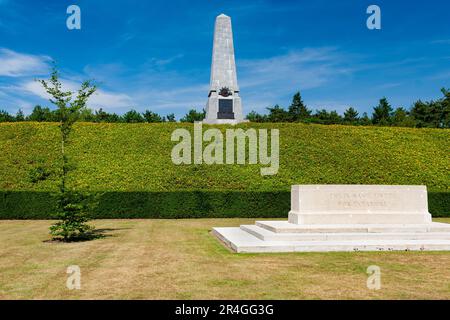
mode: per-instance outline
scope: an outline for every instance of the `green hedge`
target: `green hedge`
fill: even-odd
[[[176,143],[169,138],[175,129],[184,128],[192,132],[194,125],[185,123],[143,124],[110,124],[76,123],[67,151],[72,167],[67,183],[71,190],[101,195],[99,205],[92,215],[99,218],[138,218],[279,217],[286,218],[289,210],[290,186],[296,184],[339,184],[424,185],[428,188],[430,212],[437,216],[450,216],[449,168],[450,130],[383,127],[364,127],[329,125],[249,123],[236,126],[245,129],[278,129],[280,133],[280,166],[277,176],[260,176],[261,165],[174,165],[171,160],[171,150]],[[0,123],[0,219],[24,218],[51,218],[55,211],[51,193],[57,190],[60,155],[59,131],[57,123]],[[218,126],[223,131],[230,127]]]
[[[227,218],[235,217],[258,218],[286,218],[290,207],[290,192],[205,192],[195,191],[189,192],[108,192],[99,194],[97,207],[90,213],[93,218]],[[50,219],[55,217],[55,200],[52,194],[47,192],[0,192],[0,219]],[[432,192],[428,194],[429,208],[434,217],[450,217],[450,193]]]

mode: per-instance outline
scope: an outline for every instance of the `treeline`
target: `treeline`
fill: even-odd
[[[99,110],[93,111],[88,108],[83,108],[79,114],[79,121],[89,122],[122,123],[144,123],[175,122],[177,121],[173,113],[163,116],[157,113],[147,110],[145,112],[141,113],[133,109],[122,115],[105,112],[101,107]],[[59,122],[58,110],[51,110],[47,107],[44,107],[37,105],[33,109],[30,115],[25,116],[22,110],[20,110],[14,115],[9,114],[8,111],[0,110],[0,122],[20,122],[25,121],[48,122]],[[179,120],[182,122],[191,122],[203,120],[205,116],[205,111],[201,112],[191,109],[186,115]]]
[[[328,124],[396,126],[408,127],[450,128],[450,90],[442,89],[443,97],[435,101],[416,101],[409,110],[402,107],[393,108],[386,98],[381,99],[370,116],[365,112],[360,115],[358,111],[352,107],[347,108],[342,116],[336,111],[328,111],[324,109],[313,111],[307,107],[302,100],[300,92],[294,94],[291,105],[286,109],[277,105],[267,108],[268,112],[264,114],[260,114],[254,111],[250,112],[246,118],[252,122],[294,122]],[[177,122],[174,113],[163,116],[149,110],[141,113],[133,109],[122,115],[107,112],[101,109],[94,111],[85,107],[79,114],[79,121],[92,122],[125,123],[142,123]],[[0,122],[17,122],[26,121],[49,122],[59,122],[58,110],[51,110],[47,107],[38,106],[34,107],[30,115],[25,116],[21,109],[13,116],[6,111],[0,109]],[[192,108],[188,113],[181,118],[179,122],[191,122],[204,120],[205,110],[199,112]]]
[[[253,111],[247,115],[247,119],[253,122],[296,122],[326,124],[369,125],[391,126],[441,128],[450,128],[450,91],[446,89],[441,89],[444,97],[438,100],[425,102],[420,100],[415,102],[409,110],[402,107],[395,108],[394,110],[386,98],[380,99],[378,105],[373,108],[373,113],[369,116],[365,111],[361,116],[355,108],[351,107],[347,108],[342,116],[336,111],[328,111],[324,109],[313,111],[309,109],[304,103],[299,92],[294,95],[291,105],[286,110],[278,105],[267,108],[268,114],[260,114]]]

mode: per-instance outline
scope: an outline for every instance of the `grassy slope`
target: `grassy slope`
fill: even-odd
[[[76,160],[76,168],[71,174],[70,184],[79,190],[132,192],[141,191],[188,191],[193,190],[216,191],[230,190],[235,191],[289,191],[290,185],[297,184],[425,184],[431,192],[450,193],[450,159],[447,154],[450,149],[450,130],[370,127],[330,126],[295,124],[248,124],[239,127],[268,128],[278,128],[280,132],[280,168],[277,176],[260,176],[260,165],[204,165],[176,166],[171,161],[171,149],[176,143],[169,140],[174,129],[182,127],[192,129],[192,124],[100,124],[82,123],[76,125],[71,145],[68,149],[72,159]],[[0,190],[21,191],[54,191],[57,185],[56,177],[59,142],[57,124],[39,123],[1,123],[0,131]],[[29,179],[29,172],[37,166],[42,166],[53,173],[47,180],[34,183]]]
[[[387,252],[236,254],[230,252],[209,233],[212,226],[237,226],[243,223],[254,223],[253,219],[192,219],[184,220],[95,220],[96,227],[103,229],[107,237],[88,242],[66,244],[43,242],[49,239],[48,228],[50,221],[0,221],[0,299],[448,299],[450,292],[450,254],[446,252]],[[81,269],[81,290],[67,290],[66,285],[66,270],[69,265],[78,265]],[[381,290],[367,290],[366,283],[368,275],[366,271],[371,264],[381,267]],[[442,219],[441,222],[450,222],[450,219]]]

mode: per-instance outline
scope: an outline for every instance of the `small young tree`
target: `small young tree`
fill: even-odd
[[[55,66],[49,80],[39,80],[47,93],[51,96],[50,100],[57,108],[56,113],[59,118],[62,166],[61,165],[60,181],[58,197],[58,215],[61,220],[50,227],[50,232],[53,237],[64,241],[70,241],[89,238],[93,228],[87,224],[88,218],[86,211],[87,206],[85,197],[68,189],[66,182],[69,171],[69,161],[66,152],[66,148],[73,125],[77,121],[80,116],[80,111],[85,107],[89,98],[96,90],[96,86],[89,81],[84,81],[73,100],[73,93],[69,91],[63,91],[58,72]]]

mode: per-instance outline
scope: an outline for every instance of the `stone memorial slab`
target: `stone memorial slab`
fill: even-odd
[[[427,192],[425,186],[394,186],[372,185],[297,185],[292,187],[291,194],[291,210],[289,214],[289,222],[296,224],[349,224],[353,223],[370,224],[382,224],[427,223],[431,222],[431,215],[428,211]]]

